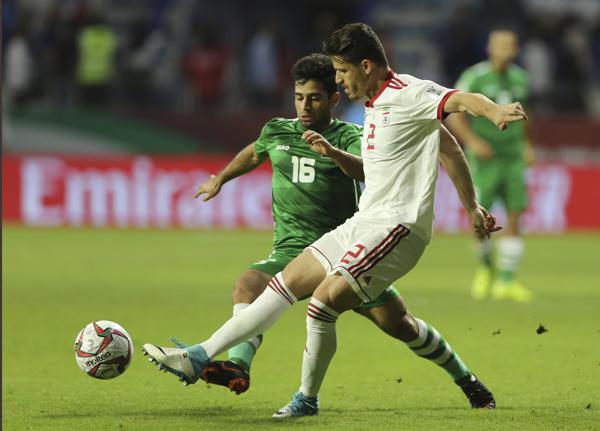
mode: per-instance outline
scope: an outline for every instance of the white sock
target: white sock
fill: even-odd
[[[239,303],[233,305],[233,315],[234,317],[249,306],[251,305],[248,303]],[[255,336],[245,341],[250,343],[255,347],[253,348],[258,349],[262,341],[258,336]]]
[[[517,271],[519,264],[524,253],[524,242],[522,238],[517,236],[506,237],[500,238],[497,245],[498,251],[498,269],[505,272],[514,273]]]
[[[307,337],[306,346],[303,354],[302,375],[300,392],[306,396],[313,397],[317,396],[328,366],[336,351],[336,335],[335,324],[339,314],[334,310],[314,298],[311,298],[308,305],[307,320]]]
[[[235,316],[249,306],[250,306],[250,303],[239,303],[233,305],[233,316]]]
[[[229,320],[222,326],[206,341],[201,344],[210,359],[239,343],[264,332],[274,324],[284,312],[288,310],[297,300],[290,290],[286,288],[281,271],[271,280],[263,293],[250,305]]]

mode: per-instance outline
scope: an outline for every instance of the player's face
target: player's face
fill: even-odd
[[[354,100],[366,97],[368,85],[368,77],[362,65],[355,65],[346,62],[340,58],[335,56],[332,58],[334,67],[336,71],[336,83],[344,88],[345,93],[350,100]]]
[[[339,93],[335,93],[331,96],[328,95],[321,83],[314,80],[309,80],[303,83],[295,82],[295,107],[298,118],[304,128],[315,130],[320,130],[328,126],[331,120],[333,107],[339,102]]]
[[[491,32],[488,45],[488,52],[490,59],[494,62],[505,65],[510,64],[516,57],[518,53],[518,40],[517,36],[514,32],[505,30]]]

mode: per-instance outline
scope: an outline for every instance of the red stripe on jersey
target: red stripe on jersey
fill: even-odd
[[[394,78],[394,74],[393,70],[390,70],[383,84],[377,91],[373,97],[368,101],[365,104],[365,106],[370,107],[372,107],[375,101],[388,86]]]
[[[387,87],[394,89],[401,89],[405,87],[406,87],[407,84],[406,84],[400,80],[400,79],[395,76],[391,79],[389,86]]]
[[[444,106],[447,100],[450,96],[458,91],[459,90],[450,90],[443,96],[439,104],[438,103],[437,114],[437,118],[440,122],[443,118],[444,110]]]

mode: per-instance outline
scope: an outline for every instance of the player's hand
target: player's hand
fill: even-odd
[[[316,132],[311,130],[308,130],[303,133],[302,137],[309,145],[313,151],[324,156],[328,157],[336,150],[323,136]]]
[[[491,159],[494,155],[494,151],[491,145],[486,141],[482,139],[475,139],[477,140],[470,141],[468,146],[473,152],[476,158],[480,160],[487,160]]]
[[[502,229],[502,226],[496,225],[496,219],[492,214],[488,213],[486,209],[479,204],[474,210],[468,211],[469,218],[474,228],[476,235],[481,238],[490,238],[491,233],[496,232]]]
[[[499,109],[498,109],[494,119],[494,123],[500,130],[504,130],[508,127],[508,123],[523,120],[527,120],[527,116],[522,106],[519,102],[515,102],[507,105],[499,105]]]
[[[205,202],[209,200],[215,196],[220,192],[222,185],[221,180],[215,175],[211,175],[209,179],[202,184],[200,186],[198,190],[194,196],[194,198],[199,198],[203,194],[205,194],[203,201]]]

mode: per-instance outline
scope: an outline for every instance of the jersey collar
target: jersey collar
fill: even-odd
[[[373,105],[375,101],[388,86],[394,76],[394,71],[390,69],[390,70],[386,76],[386,79],[382,85],[377,91],[373,97],[365,103],[366,108],[367,107],[373,107]]]
[[[330,122],[323,130],[316,132],[322,135],[330,129],[337,123],[336,119],[332,117]],[[301,123],[297,117],[295,121],[295,126],[297,130],[301,133],[303,133],[308,130],[312,130],[313,129],[308,129],[304,127]]]

